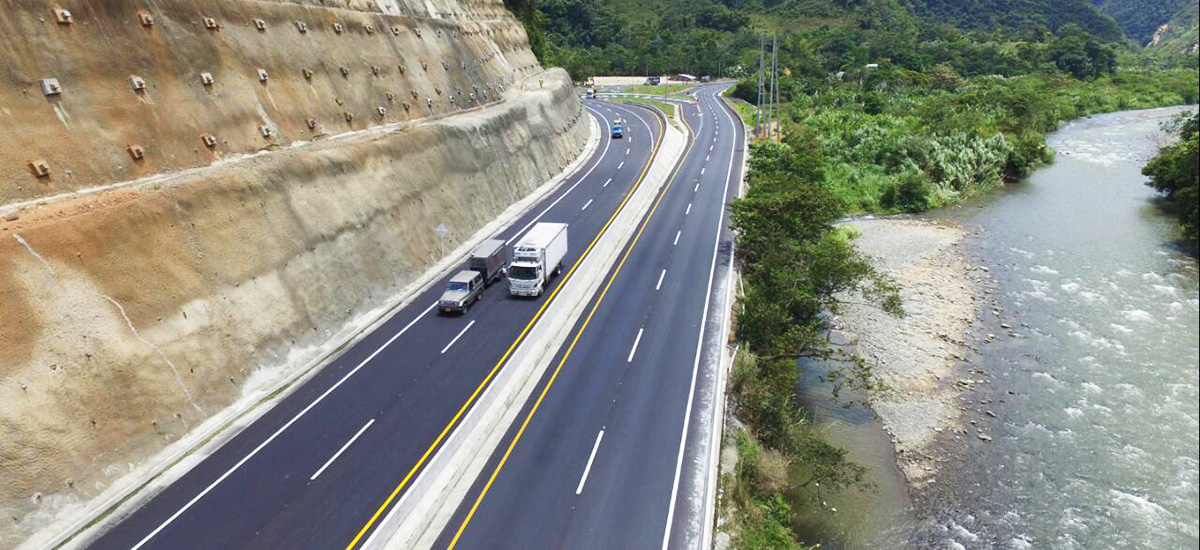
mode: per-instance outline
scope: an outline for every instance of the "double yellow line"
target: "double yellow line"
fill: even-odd
[[[655,116],[659,129],[659,134],[648,160],[634,185],[579,258],[563,277],[550,295],[493,367],[426,450],[346,547],[346,550],[352,550],[356,547],[452,430],[487,386],[510,356],[526,336],[593,248],[640,186],[644,178],[657,155],[663,136],[663,122],[660,116]]]
[[[576,333],[566,351],[512,440],[461,524],[448,546],[448,550],[453,550],[485,497],[504,466],[551,388],[584,332],[612,286],[659,206],[691,152],[697,139],[693,138],[685,151],[684,155],[659,195],[609,279],[599,297],[589,312],[583,324]],[[679,116],[691,134],[694,132],[684,116]]]

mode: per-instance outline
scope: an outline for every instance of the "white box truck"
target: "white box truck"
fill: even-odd
[[[540,296],[549,278],[561,271],[562,263],[568,248],[567,224],[542,222],[535,225],[522,237],[514,247],[508,274],[510,294],[516,296]]]

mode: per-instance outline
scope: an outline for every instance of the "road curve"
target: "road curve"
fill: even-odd
[[[699,548],[712,508],[706,497],[714,480],[708,475],[715,448],[713,434],[726,311],[726,285],[733,247],[726,209],[740,185],[745,135],[740,122],[717,95],[722,86],[705,86],[696,91],[696,102],[683,106],[683,118],[695,133],[686,155],[624,255],[610,273],[609,286],[592,299],[587,315],[574,328],[577,342],[560,350],[555,362],[439,538],[434,548],[520,550],[535,548],[607,549]]]
[[[503,284],[488,289],[483,300],[461,317],[441,317],[431,308],[444,283],[440,281],[398,312],[245,429],[90,544],[91,549],[344,548],[370,532],[371,519],[384,512],[448,432],[517,341],[547,299],[521,300],[508,297]],[[610,140],[607,130],[609,112],[588,108],[605,133],[594,155],[537,206],[496,236],[512,241],[535,221],[570,223],[571,246],[564,265],[573,265],[632,189],[652,159],[652,150],[662,134],[662,120],[634,107],[610,107],[629,122],[628,139]]]

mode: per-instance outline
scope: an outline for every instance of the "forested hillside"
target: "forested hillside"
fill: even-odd
[[[1187,7],[1196,5],[1196,0],[1094,0],[1100,11],[1109,15],[1119,24],[1128,38],[1143,46],[1150,42],[1153,36],[1160,26],[1169,21]]]

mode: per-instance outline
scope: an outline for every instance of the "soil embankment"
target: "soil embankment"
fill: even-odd
[[[203,1],[152,8],[153,27],[137,22],[141,5],[130,2],[64,2],[75,22],[57,25],[50,4],[26,0],[0,15],[5,45],[56,50],[51,59],[13,49],[0,51],[0,78],[24,85],[0,91],[0,117],[9,132],[0,144],[0,181],[15,182],[0,193],[8,207],[0,223],[0,481],[0,546],[14,546],[65,509],[90,500],[124,474],[249,392],[269,385],[320,354],[330,337],[397,295],[438,259],[443,246],[434,228],[443,223],[450,229],[446,251],[571,163],[588,139],[588,120],[563,71],[540,72],[517,23],[498,2],[447,4],[443,15],[393,1],[329,8],[307,1]],[[169,90],[151,89],[155,102],[130,90],[126,64],[139,61],[148,33],[165,58],[146,66],[164,73],[146,81],[186,90],[193,83],[182,62],[206,47],[225,74],[219,95],[202,86],[167,101]],[[353,79],[374,65],[391,72],[341,91],[338,54],[354,56]],[[323,56],[332,73],[309,85],[300,70],[306,56]],[[59,99],[42,97],[36,79],[57,73],[64,90]],[[152,179],[100,192],[46,199],[88,187],[114,184],[145,175]],[[265,86],[253,76],[260,57],[281,60]],[[32,155],[48,159],[51,178],[35,178],[24,163]],[[223,138],[214,151],[198,135],[215,124]],[[132,161],[125,145],[135,139],[146,144],[144,162]],[[118,87],[137,112],[109,107]],[[394,105],[382,116],[376,110],[394,87]],[[154,130],[152,140],[128,135],[140,125]],[[210,13],[224,25],[213,32],[202,25]],[[35,113],[34,98],[61,116]],[[236,83],[238,70],[250,67],[249,83]],[[297,31],[296,20],[308,21],[308,32]],[[267,31],[254,29],[258,18],[267,21]],[[311,133],[305,118],[320,119]],[[259,125],[273,128],[264,141]]]

